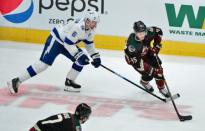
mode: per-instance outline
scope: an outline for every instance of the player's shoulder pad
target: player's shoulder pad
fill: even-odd
[[[154,26],[150,27],[148,27],[147,30],[158,35],[163,35],[163,30],[162,32],[161,28]]]
[[[84,32],[85,30],[85,25],[80,22],[81,23],[75,23],[75,26],[74,27],[77,32]]]
[[[133,37],[134,36],[135,38],[135,33],[131,33],[129,36],[129,37]]]
[[[135,33],[131,33],[128,38],[127,41],[128,43],[134,36],[135,38]]]
[[[84,22],[80,21],[77,23],[79,27],[80,32],[81,31],[85,31],[85,26]]]

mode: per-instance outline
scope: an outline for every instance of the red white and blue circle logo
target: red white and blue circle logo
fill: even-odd
[[[28,20],[31,16],[33,12],[34,8],[33,0],[31,0],[31,3],[29,7],[25,10],[19,13],[15,13],[15,9],[17,9],[22,4],[23,0],[0,0],[0,12],[3,17],[8,21],[14,23],[22,23]]]

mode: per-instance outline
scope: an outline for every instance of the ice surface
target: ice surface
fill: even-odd
[[[199,58],[170,56],[160,55],[163,62],[164,71],[169,85],[172,92],[181,94],[181,98],[176,101],[180,111],[183,114],[193,114],[193,120],[182,123],[178,121],[172,106],[171,103],[166,104],[161,102],[157,99],[145,93],[141,90],[102,68],[95,69],[90,65],[85,67],[83,71],[77,80],[83,87],[81,93],[69,93],[63,91],[65,78],[67,73],[71,66],[71,62],[61,55],[56,59],[52,67],[51,67],[39,75],[22,84],[19,94],[12,96],[9,94],[6,88],[6,82],[17,76],[31,64],[32,64],[39,59],[43,46],[41,45],[17,43],[6,41],[0,41],[0,126],[0,131],[28,131],[30,127],[34,125],[36,121],[57,113],[70,111],[71,113],[79,102],[88,102],[93,108],[93,114],[89,121],[83,126],[83,131],[116,131],[127,131],[131,130],[146,131],[204,131],[205,109],[205,87],[204,89],[205,81],[204,77],[205,71],[205,59]],[[100,50],[103,64],[125,76],[138,84],[141,76],[133,70],[131,66],[127,65],[124,59],[123,52],[116,51]],[[155,93],[159,94],[155,87]],[[153,80],[152,84],[155,84]]]

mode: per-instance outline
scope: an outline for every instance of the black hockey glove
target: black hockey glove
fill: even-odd
[[[83,51],[81,51],[77,53],[76,54],[74,57],[76,61],[78,61],[79,64],[84,65],[88,65],[89,64],[89,60],[88,56],[83,53]]]
[[[96,54],[91,55],[91,58],[94,60],[90,63],[96,68],[98,68],[101,64],[100,54],[98,53],[94,53]]]

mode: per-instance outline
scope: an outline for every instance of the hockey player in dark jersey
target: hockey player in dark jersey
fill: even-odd
[[[81,124],[85,123],[88,120],[91,113],[91,107],[84,103],[80,104],[79,104],[76,109],[74,114],[68,113],[63,113],[52,116],[49,117],[43,120],[39,120],[29,131],[81,131]]]
[[[157,57],[161,65],[162,63],[158,56],[156,56],[159,52],[162,46],[161,43],[161,37],[163,33],[161,29],[157,27],[151,27],[147,28],[145,24],[141,21],[139,21],[134,23],[134,33],[131,33],[127,41],[126,45],[125,54],[125,58],[128,64],[130,65],[137,71],[141,74],[141,78],[140,82],[143,87],[149,91],[153,93],[154,89],[151,84],[150,86],[150,82],[154,77],[155,81],[160,93],[164,96],[168,98],[170,96],[168,92],[165,87],[165,84],[163,76],[163,69],[160,68],[157,61],[156,57]],[[153,40],[153,44],[152,46],[152,42]]]

